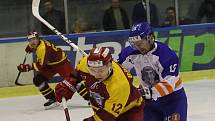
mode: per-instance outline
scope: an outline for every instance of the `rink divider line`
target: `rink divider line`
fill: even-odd
[[[28,85],[24,86],[20,86],[8,87],[4,87],[0,88],[0,99],[3,98],[9,98],[14,97],[25,96],[40,95],[40,93],[37,88],[33,85]],[[53,90],[56,84],[54,83],[50,84],[50,85],[52,88]]]

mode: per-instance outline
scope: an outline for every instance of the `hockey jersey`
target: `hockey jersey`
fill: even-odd
[[[37,62],[36,60],[36,62],[32,64],[35,70],[38,71],[45,66],[49,65],[53,65],[58,64],[62,62],[67,58],[66,54],[61,50],[63,49],[58,48],[53,44],[45,40],[40,40],[40,42],[36,49]]]
[[[84,81],[86,88],[90,94],[90,98],[89,99],[92,106],[94,112],[93,119],[96,121],[111,121],[116,119],[119,115],[124,113],[128,111],[132,108],[141,105],[142,101],[143,100],[138,91],[132,84],[132,74],[128,73],[126,69],[121,67],[120,65],[113,61],[112,62],[112,66],[113,70],[109,77],[106,80],[100,81],[90,74],[87,68],[87,57],[84,57],[79,63],[76,68],[77,73],[80,77],[82,81]]]
[[[152,98],[157,101],[157,98],[165,96],[169,94],[182,88],[183,87],[182,82],[179,77],[179,60],[175,52],[171,50],[168,46],[163,43],[156,41],[155,42],[155,47],[145,55],[141,54],[138,50],[133,48],[129,46],[123,49],[119,55],[118,62],[126,67],[129,71],[133,68],[135,69],[137,75],[141,80],[141,85],[152,89]]]

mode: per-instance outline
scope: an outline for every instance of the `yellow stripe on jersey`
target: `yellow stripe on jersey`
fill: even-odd
[[[36,63],[33,63],[33,69],[34,67],[35,71],[39,71],[38,67],[37,67]]]
[[[107,79],[108,80],[103,81],[104,85],[105,84],[110,97],[105,103],[104,109],[116,117],[122,112],[128,100],[130,93],[130,85],[125,74],[120,67],[120,66],[113,61],[112,64],[113,69],[113,73],[112,77]]]
[[[87,62],[87,56],[83,57],[82,59],[76,67],[77,70],[81,70],[82,72],[89,73],[88,69],[86,68],[88,67]]]
[[[99,117],[98,115],[94,114],[93,117],[95,121],[102,121]]]
[[[68,57],[66,55],[63,51],[62,54],[62,59],[56,62],[49,63],[51,62],[47,63],[47,65],[54,65],[59,63],[63,61]]]
[[[40,40],[40,43],[38,47],[37,48],[36,52],[37,58],[37,63],[38,61],[40,65],[43,65],[46,51],[46,47],[44,41]]]

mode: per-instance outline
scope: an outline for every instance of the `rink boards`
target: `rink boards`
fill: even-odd
[[[40,95],[40,93],[34,85],[29,85],[27,86],[17,86],[0,88],[0,98],[4,98],[20,96],[27,96],[36,95]],[[184,83],[191,82],[189,81],[205,80],[209,79],[213,81],[215,81],[215,69],[211,70],[199,71],[187,72],[183,72],[181,73],[181,77]],[[134,80],[134,85],[137,86],[139,85],[139,80],[135,75]],[[57,83],[53,83],[51,84],[50,84],[53,89],[56,84]]]
[[[170,46],[177,54],[180,60],[180,71],[186,76],[182,77],[184,81],[194,80],[209,79],[214,78],[213,73],[214,73],[215,65],[215,24],[207,24],[203,25],[195,25],[175,27],[162,28],[158,28],[154,29],[156,38],[160,41]],[[25,54],[24,49],[27,43],[25,38],[14,38],[12,39],[4,39],[0,40],[0,59],[1,57],[0,66],[1,67],[0,74],[0,87],[14,86],[14,81],[17,75],[16,65],[20,64],[23,60]],[[91,48],[97,46],[104,46],[109,47],[115,59],[117,59],[117,56],[121,49],[130,44],[127,42],[128,34],[128,30],[123,31],[105,32],[90,33],[82,34],[70,34],[66,35],[70,40],[88,53]],[[75,50],[57,36],[55,35],[53,36],[45,36],[44,38],[52,42],[56,45],[64,50],[67,54],[73,66],[75,66],[82,55]],[[20,77],[20,82],[32,84],[33,72],[23,73]],[[26,63],[31,63],[35,58],[34,54],[29,56]],[[58,81],[58,77],[55,79],[50,81]],[[136,72],[132,72],[134,76]]]

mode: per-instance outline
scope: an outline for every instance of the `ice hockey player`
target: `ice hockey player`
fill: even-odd
[[[138,23],[133,25],[130,30],[128,41],[130,42],[130,46],[123,49],[119,55],[118,62],[125,66],[129,71],[133,68],[135,69],[137,75],[141,80],[141,87],[140,92],[141,90],[142,95],[145,99],[144,114],[144,121],[187,121],[187,98],[183,87],[182,82],[179,76],[179,60],[175,52],[171,50],[168,46],[162,43],[155,40],[155,37],[152,29],[148,23],[142,22],[144,23]]]
[[[66,54],[61,50],[63,49],[58,48],[53,44],[39,37],[38,33],[36,32],[29,32],[27,35],[27,39],[29,43],[26,48],[25,50],[28,54],[29,53],[35,52],[37,59],[36,58],[37,61],[31,64],[21,64],[17,66],[18,70],[22,72],[27,72],[33,70],[37,71],[37,75],[33,78],[33,82],[36,87],[38,88],[41,93],[47,100],[47,101],[44,105],[45,109],[48,109],[54,107],[58,104],[55,98],[55,93],[53,89],[52,90],[48,84],[48,81],[57,73],[63,78],[67,78],[71,75],[72,68]]]
[[[63,81],[57,84],[55,88],[56,92],[56,98],[58,102],[62,102],[62,97],[66,97],[66,100],[71,99],[76,90],[77,85],[80,81],[84,80],[85,85],[87,90],[90,94],[89,93],[89,98],[92,108],[94,112],[94,115],[88,118],[84,119],[84,121],[143,121],[143,99],[140,94],[137,88],[132,85],[132,75],[126,71],[126,69],[122,67],[112,59],[112,56],[108,48],[104,47],[94,48],[91,50],[89,55],[81,59],[80,63],[76,67],[75,71],[72,73],[71,78]]]

